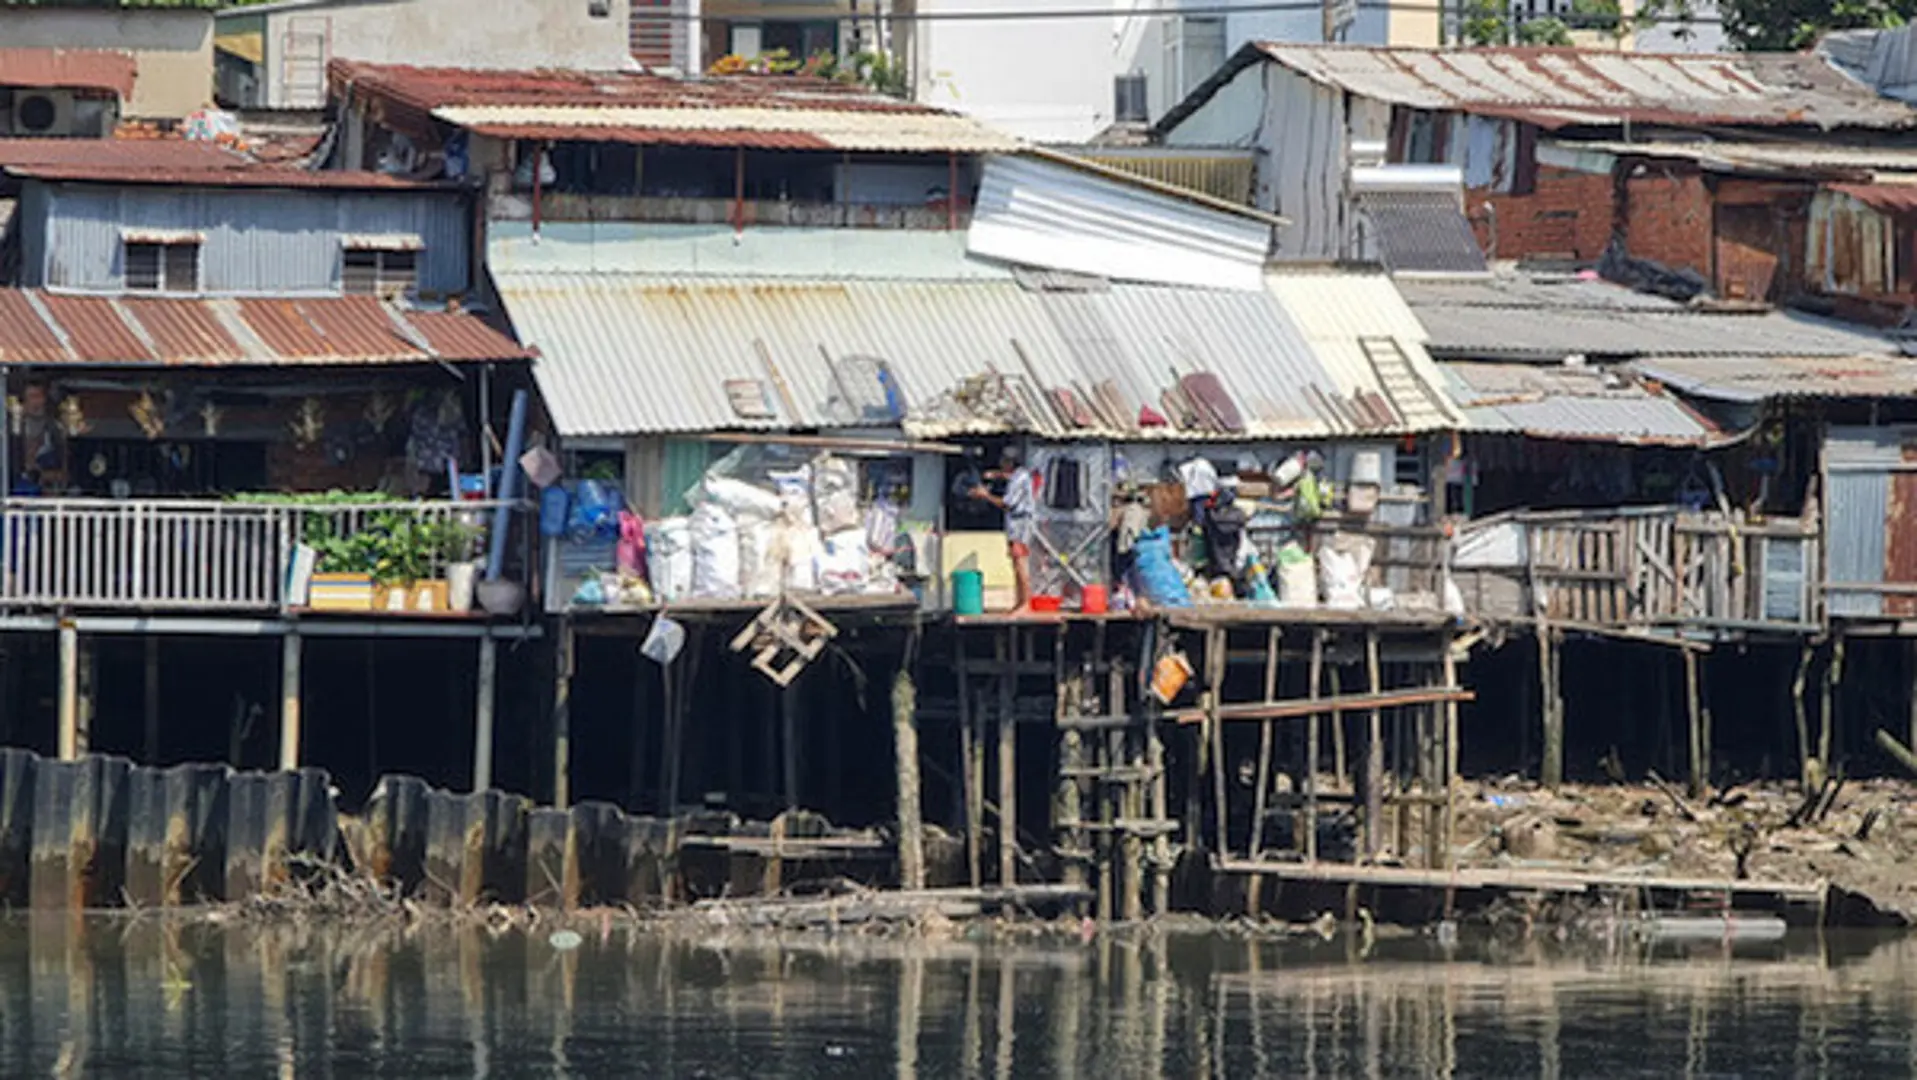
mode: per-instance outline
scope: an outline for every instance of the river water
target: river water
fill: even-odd
[[[851,939],[791,941],[589,927],[577,947],[556,948],[548,930],[493,936],[479,929],[274,928],[18,918],[0,921],[0,1076],[199,1077],[1091,1077],[1668,1077],[1913,1075],[1917,1044],[1917,938],[1807,938],[1732,953],[1717,945],[1679,953],[1478,940],[1447,949],[1428,939],[1258,942],[1207,932],[1024,943]]]

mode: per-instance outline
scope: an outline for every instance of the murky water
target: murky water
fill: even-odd
[[[777,1077],[1475,1076],[1910,1076],[1917,1063],[1917,939],[1794,940],[1750,952],[1610,953],[1476,942],[1448,951],[1427,940],[1257,943],[1215,935],[1169,935],[1041,945],[853,940],[801,943],[612,931],[557,950],[544,932],[493,937],[479,931],[278,930],[17,919],[0,922],[0,1075],[135,1077]]]

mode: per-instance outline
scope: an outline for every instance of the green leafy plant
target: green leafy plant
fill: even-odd
[[[438,567],[469,558],[481,531],[449,517],[427,518],[402,510],[376,512],[356,530],[342,534],[336,515],[314,514],[306,519],[301,541],[316,551],[316,571],[327,573],[369,574],[377,584],[392,585],[429,579]]]

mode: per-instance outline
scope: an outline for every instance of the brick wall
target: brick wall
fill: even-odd
[[[1491,257],[1499,259],[1545,258],[1596,261],[1610,242],[1613,222],[1613,188],[1611,176],[1550,167],[1539,167],[1534,193],[1526,195],[1498,194],[1487,189],[1467,191],[1467,212],[1482,247]],[[1488,202],[1494,212],[1485,211]]]
[[[324,439],[311,447],[300,447],[287,438],[269,444],[267,455],[268,490],[285,492],[356,491],[377,491],[390,463],[380,447],[356,447],[351,458],[343,464],[335,464],[329,457]],[[391,462],[396,467],[404,465],[402,457]]]
[[[1712,197],[1699,173],[1667,170],[1653,165],[1648,171],[1625,181],[1625,244],[1627,253],[1634,258],[1650,260],[1672,270],[1690,270],[1710,278],[1712,273],[1712,244],[1714,235]]]

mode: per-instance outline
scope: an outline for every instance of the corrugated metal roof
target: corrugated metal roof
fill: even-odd
[[[1539,438],[1617,442],[1705,444],[1718,435],[1718,429],[1674,397],[1653,392],[1624,374],[1587,367],[1545,367],[1533,365],[1462,363],[1441,364],[1449,392],[1464,412],[1470,430],[1483,433],[1520,434]]]
[[[65,89],[111,93],[123,99],[131,96],[137,74],[137,63],[132,53],[109,50],[44,48],[0,48],[0,86],[40,89]]]
[[[198,186],[363,189],[416,189],[446,186],[419,182],[368,171],[315,171],[284,164],[265,164],[207,141],[191,141],[179,138],[126,139],[0,138],[0,169],[12,176],[45,180]]]
[[[1266,285],[1298,323],[1319,360],[1347,394],[1382,390],[1391,398],[1396,411],[1417,426],[1436,429],[1458,426],[1463,417],[1444,392],[1442,375],[1424,347],[1425,330],[1392,280],[1382,273],[1298,269],[1267,273]],[[1427,395],[1392,393],[1377,365],[1391,362],[1390,350],[1365,344],[1380,338],[1395,343],[1411,376]]]
[[[288,300],[73,296],[34,290],[0,289],[0,363],[28,365],[88,364],[196,366],[407,363],[529,359],[528,352],[474,316],[442,312],[402,312],[368,296]]]
[[[903,392],[906,430],[928,436],[1004,430],[1182,440],[1307,437],[1369,430],[1384,434],[1416,427],[1394,414],[1375,426],[1353,418],[1371,415],[1354,400],[1383,394],[1376,377],[1355,383],[1334,373],[1273,294],[1118,284],[1096,291],[1033,291],[1012,280],[878,280],[494,271],[497,286],[519,336],[542,354],[534,372],[560,431],[575,436],[738,429],[866,426],[875,421],[837,403],[868,400],[870,393],[848,385],[844,366],[883,361]],[[1166,394],[1179,379],[1203,371],[1216,376],[1246,427],[1235,433],[1201,425],[1138,429],[1140,405],[1175,418]],[[762,381],[772,417],[742,417],[730,404],[725,383],[740,379]],[[1083,402],[1109,401],[1107,415],[1075,423],[1048,404],[1061,389]],[[1023,418],[995,409],[999,392],[1007,389],[1041,405]]]
[[[1548,128],[1637,122],[1902,129],[1917,123],[1917,112],[1901,103],[1884,99],[1813,54],[1652,54],[1567,48],[1387,48],[1266,42],[1250,44],[1228,64],[1224,76],[1265,58],[1316,82],[1372,99],[1409,107],[1521,118]],[[1170,127],[1224,84],[1216,76],[1159,123],[1160,131]]]
[[[1917,184],[1897,183],[1872,183],[1868,184],[1836,184],[1828,185],[1829,190],[1850,197],[1874,209],[1890,213],[1903,213],[1917,210]]]
[[[1709,312],[1600,281],[1539,279],[1521,275],[1491,279],[1451,280],[1399,280],[1399,286],[1428,333],[1428,348],[1434,356],[1463,359],[1514,358],[1560,359],[1570,355],[1621,357],[1680,355],[1831,356],[1896,352],[1888,338],[1874,330],[1788,311],[1741,314]]]
[[[641,106],[512,104],[446,106],[433,109],[432,116],[447,123],[501,138],[552,138],[591,141],[733,146],[770,149],[864,152],[926,152],[993,153],[1018,149],[1019,142],[963,115],[932,110],[913,111],[706,104]]]
[[[1689,161],[1711,170],[1793,173],[1917,172],[1917,148],[1837,146],[1805,141],[1775,142],[1639,142],[1571,140],[1553,141],[1549,145],[1573,150]]]
[[[1917,398],[1917,360],[1890,356],[1810,357],[1774,356],[1668,356],[1638,361],[1631,366],[1642,375],[1693,396],[1732,403],[1751,404],[1779,398]]]
[[[334,60],[328,67],[333,86],[395,101],[425,112],[464,106],[623,108],[693,111],[717,109],[772,109],[808,112],[865,112],[904,115],[949,115],[941,110],[823,78],[804,76],[747,75],[688,78],[630,71],[541,70],[524,71],[439,68]]]

